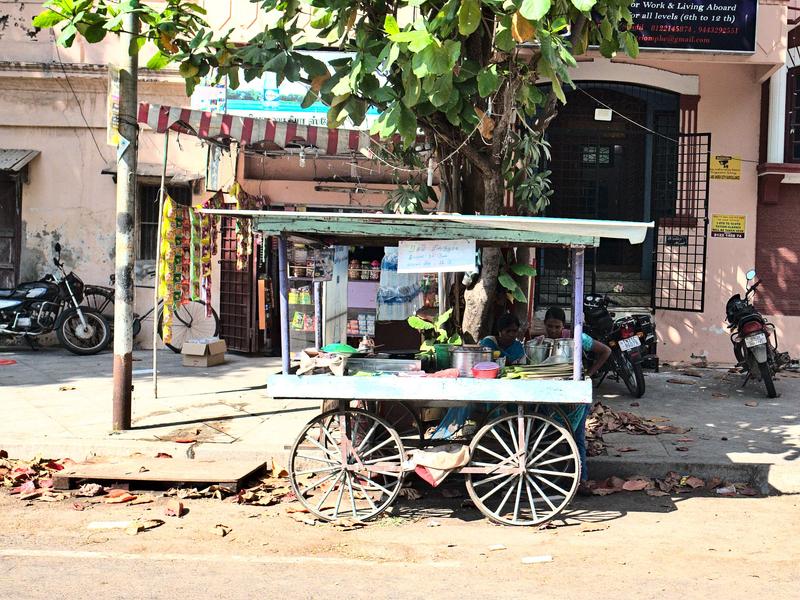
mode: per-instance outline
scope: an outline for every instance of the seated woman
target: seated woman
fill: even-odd
[[[480,340],[480,345],[498,352],[499,350],[501,357],[505,357],[507,365],[516,364],[525,362],[525,351],[523,345],[517,338],[519,333],[520,323],[518,318],[514,315],[510,313],[505,313],[498,318],[496,328],[497,336],[488,336]]]

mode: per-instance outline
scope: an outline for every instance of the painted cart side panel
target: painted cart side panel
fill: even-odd
[[[393,400],[411,402],[447,401],[501,403],[592,404],[592,388],[591,381],[546,380],[530,381],[493,379],[474,379],[468,378],[446,379],[410,377],[406,378],[384,375],[368,377],[338,377],[323,375],[300,376],[294,375],[273,375],[267,378],[267,390],[270,397],[285,399],[328,399]]]

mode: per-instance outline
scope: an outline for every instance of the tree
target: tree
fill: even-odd
[[[155,69],[177,62],[189,94],[204,76],[228,77],[231,87],[238,87],[240,70],[248,81],[269,72],[293,82],[302,81],[311,87],[303,103],[308,106],[320,98],[328,107],[328,124],[336,128],[348,118],[359,124],[371,106],[381,113],[371,131],[387,139],[399,136],[406,151],[413,146],[421,128],[435,144],[445,187],[462,192],[468,206],[483,214],[499,214],[505,192],[510,189],[522,214],[538,214],[546,205],[551,192],[546,172],[540,172],[540,157],[548,151],[542,134],[557,112],[558,102],[565,103],[564,86],[572,85],[569,70],[576,65],[575,57],[594,44],[606,58],[622,52],[634,57],[638,54],[637,40],[631,29],[630,0],[258,0],[268,20],[268,26],[245,43],[233,43],[230,31],[220,35],[204,22],[205,9],[189,1],[169,0],[155,8],[137,0],[49,0],[34,21],[36,27],[59,27],[58,43],[69,46],[79,34],[90,42],[99,42],[109,32],[120,32],[124,13],[137,12],[143,26],[131,53],[150,45],[152,54],[146,66]],[[500,251],[494,248],[483,251],[481,278],[468,293],[463,328],[477,340],[489,320],[501,265]],[[353,54],[331,62],[332,72],[320,61],[301,51],[329,47]],[[461,177],[457,165],[467,162],[474,174],[470,181]],[[536,86],[541,80],[549,81],[549,92]]]

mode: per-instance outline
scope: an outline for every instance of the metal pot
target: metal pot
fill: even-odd
[[[463,346],[452,346],[451,367],[459,370],[459,377],[473,377],[472,368],[477,364],[481,362],[488,362],[492,361],[492,350],[478,345],[467,345]]]
[[[552,340],[531,340],[526,343],[525,348],[526,355],[530,364],[534,365],[539,364],[549,357],[553,348]]]
[[[561,362],[570,362],[573,360],[574,350],[574,340],[571,338],[559,338],[554,341],[553,348],[551,356],[557,359]]]

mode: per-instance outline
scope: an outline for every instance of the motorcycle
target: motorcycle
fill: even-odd
[[[24,338],[35,350],[34,339],[54,330],[60,343],[69,351],[78,355],[89,355],[98,353],[106,348],[111,338],[110,328],[106,319],[97,311],[80,305],[85,291],[83,281],[73,272],[67,274],[60,259],[61,246],[56,242],[53,262],[60,272],[56,276],[48,275],[38,281],[21,283],[15,289],[0,289],[0,337]]]
[[[608,306],[618,304],[605,295],[587,295],[584,299],[584,314],[585,320],[584,329],[587,334],[610,347],[612,352],[610,357],[597,374],[599,386],[610,374],[615,380],[623,382],[632,396],[636,398],[642,397],[645,392],[645,381],[643,371],[644,360],[650,356],[656,342],[655,331],[650,315],[633,315],[614,319],[614,314],[609,312]]]
[[[777,352],[777,337],[774,325],[768,322],[750,303],[750,299],[762,282],[759,280],[749,285],[756,277],[756,270],[750,270],[746,274],[748,284],[744,299],[740,294],[733,295],[726,304],[726,320],[731,333],[730,337],[738,366],[746,372],[745,385],[751,377],[759,378],[764,384],[769,399],[777,397],[773,378],[776,373],[790,362],[788,354]]]

